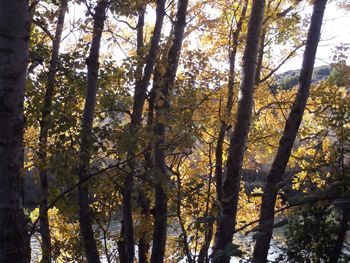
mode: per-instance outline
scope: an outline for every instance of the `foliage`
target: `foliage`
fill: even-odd
[[[81,262],[83,254],[80,242],[79,231],[79,227],[78,222],[68,218],[60,212],[58,208],[54,207],[48,211],[49,220],[51,229],[51,237],[53,249],[53,255],[55,262]],[[30,220],[34,223],[37,218],[39,214],[39,209],[37,208],[30,213]],[[40,262],[39,258],[36,262]]]
[[[165,156],[169,177],[159,177],[151,162],[154,143],[153,123],[148,123],[153,115],[152,109],[162,105],[152,104],[151,95],[157,83],[156,71],[160,75],[164,74],[166,57],[174,21],[176,1],[168,1],[164,26],[156,59],[156,68],[149,86],[140,129],[131,137],[130,124],[138,66],[145,63],[144,55],[149,51],[156,1],[111,1],[102,41],[95,115],[93,127],[93,147],[91,153],[89,188],[90,206],[100,253],[112,262],[118,261],[116,247],[123,239],[119,226],[122,217],[124,180],[128,173],[134,173],[135,180],[132,193],[133,216],[137,243],[144,233],[150,243],[153,224],[155,195],[153,189],[155,184],[160,182],[168,197],[168,217],[167,262],[179,262],[187,256],[195,261],[208,236],[212,245],[220,206],[216,200],[215,149],[222,121],[228,124],[222,152],[224,164],[227,160],[229,140],[235,126],[236,106],[239,99],[238,86],[241,79],[240,61],[245,44],[248,16],[243,17],[242,33],[238,41],[234,84],[233,107],[231,114],[225,112],[229,74],[229,60],[232,47],[232,34],[240,18],[244,1],[190,1],[184,43],[175,84],[170,93],[171,107],[166,119],[159,120],[166,125]],[[48,143],[49,203],[69,189],[49,211],[54,257],[58,262],[83,262],[77,219],[76,172],[79,147],[79,137],[87,78],[86,59],[90,45],[93,19],[92,14],[96,1],[69,1],[69,18],[66,22],[53,96]],[[268,0],[264,27],[265,37],[260,82],[256,83],[252,121],[244,160],[237,221],[237,227],[243,229],[240,234],[253,229],[256,225],[250,223],[258,219],[267,172],[275,154],[285,122],[295,97],[299,74],[298,70],[277,74],[280,65],[303,41],[308,17],[303,18],[302,5],[293,0]],[[276,210],[313,195],[326,196],[332,185],[341,185],[341,193],[348,193],[350,185],[349,172],[350,131],[349,68],[344,61],[348,49],[346,45],[338,47],[335,65],[315,68],[310,97],[276,205]],[[56,2],[40,1],[33,11],[34,22],[31,28],[31,42],[25,98],[25,131],[24,135],[25,155],[24,175],[38,186],[38,150],[39,124],[52,49],[50,34],[54,31],[57,9]],[[331,202],[294,209],[280,216],[289,220],[286,246],[289,260],[302,263],[305,258],[327,260],[339,222],[337,209]],[[250,258],[251,244],[237,237],[222,253]],[[146,7],[146,15],[141,58],[136,49],[136,27],[139,11]],[[143,193],[150,211],[148,216],[143,210],[140,199]],[[134,151],[135,167],[128,167],[129,150]],[[38,208],[31,213],[32,222],[38,215]],[[74,8],[84,12],[75,18]],[[247,15],[251,10],[251,1],[249,1]],[[156,90],[156,96],[163,96]],[[346,2],[340,1],[346,7]]]

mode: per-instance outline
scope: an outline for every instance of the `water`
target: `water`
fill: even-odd
[[[41,255],[39,234],[37,233],[31,238],[32,258],[31,262],[34,263],[39,262],[38,259]],[[236,242],[247,248],[247,244],[250,245],[250,249],[252,250],[254,243],[252,236],[252,234],[247,235],[236,235]],[[272,245],[270,249],[269,254],[268,260],[273,261],[280,255],[281,251],[277,249],[275,245],[276,241],[272,241]],[[116,232],[120,230],[120,222],[116,220],[112,222],[109,231]],[[239,263],[242,258],[232,257],[230,263]],[[108,262],[106,257],[104,253],[101,257],[101,263],[108,263]],[[110,248],[110,251],[118,249],[115,245]],[[188,261],[184,258],[178,263],[185,263]],[[135,246],[135,254],[137,255],[139,247]],[[175,231],[170,231],[173,232],[169,235],[176,235]],[[112,245],[111,239],[109,241],[108,245]],[[103,243],[103,238],[101,237],[100,241]],[[211,249],[209,249],[209,254],[211,253]],[[115,258],[113,261],[111,262],[116,262]]]

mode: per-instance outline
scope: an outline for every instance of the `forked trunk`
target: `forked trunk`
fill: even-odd
[[[226,246],[232,242],[233,235],[236,224],[236,219],[240,186],[240,178],[243,160],[250,123],[252,111],[255,76],[259,43],[264,12],[265,4],[265,0],[254,0],[248,26],[248,30],[245,49],[243,58],[242,77],[238,99],[238,105],[236,123],[233,134],[230,140],[230,144],[228,158],[226,166],[226,171],[223,180],[222,197],[220,201],[221,207],[220,216],[218,222],[217,231],[215,237],[215,242],[213,250],[214,254],[219,250],[224,250]],[[215,262],[229,262],[229,257],[225,255],[221,257],[215,256]]]
[[[226,120],[230,118],[233,106],[234,89],[235,73],[236,56],[242,29],[243,22],[245,18],[248,4],[248,0],[244,0],[244,3],[240,14],[240,18],[237,23],[236,29],[232,33],[230,37],[229,58],[229,66],[230,64],[229,72],[229,76],[227,97],[226,106],[224,116],[225,117],[221,120],[219,133],[217,141],[215,153],[216,157],[215,173],[216,179],[216,184],[217,200],[220,201],[222,196],[222,182],[223,160],[223,147],[226,133],[229,127],[228,121]]]
[[[165,0],[158,0],[157,2],[155,27],[152,36],[150,49],[146,58],[146,62],[143,75],[136,78],[136,82],[130,128],[130,135],[133,139],[133,144],[130,151],[128,153],[128,159],[132,160],[128,164],[130,168],[130,173],[126,175],[124,183],[123,202],[123,218],[122,222],[123,226],[123,230],[125,253],[126,256],[125,261],[128,263],[132,263],[134,260],[135,251],[134,250],[135,245],[132,206],[132,194],[133,188],[135,167],[136,163],[135,156],[135,150],[137,142],[137,134],[141,124],[142,118],[142,114],[147,94],[147,90],[152,74],[158,49],[165,12]],[[142,40],[143,31],[142,33],[139,27],[138,34],[138,52],[140,55],[140,49],[143,45]],[[139,21],[138,26],[143,26],[143,20]],[[143,12],[140,16],[144,16]]]

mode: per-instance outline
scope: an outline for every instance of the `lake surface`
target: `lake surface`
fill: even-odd
[[[41,256],[39,233],[35,233],[35,234],[31,239],[32,259],[31,263],[37,262],[35,259],[39,258]],[[237,235],[236,238],[236,242],[244,244],[246,246],[250,244],[251,248],[253,248],[254,244],[252,237],[252,233],[248,235]],[[273,243],[272,241],[272,248],[270,248],[269,255],[268,259],[271,261],[274,260],[280,255],[281,251],[280,251],[273,246],[274,241]],[[120,225],[119,221],[116,220],[112,222],[110,227],[110,231],[119,231],[120,229]],[[169,229],[169,234],[173,236],[176,236],[176,229],[173,228]],[[241,259],[242,258],[232,258],[230,262],[231,263],[239,263]],[[107,259],[105,255],[101,255],[101,263],[108,263]],[[118,248],[116,246],[112,246],[109,251],[111,251]],[[180,263],[186,263],[187,261],[185,257],[184,259],[179,262]],[[137,255],[138,248],[139,247],[135,246],[135,254]],[[111,245],[111,241],[109,241],[109,245]],[[101,241],[103,241],[103,239],[101,236]],[[211,250],[209,250],[209,253],[211,253]],[[114,260],[111,262],[115,262]],[[280,232],[282,231],[277,231]]]

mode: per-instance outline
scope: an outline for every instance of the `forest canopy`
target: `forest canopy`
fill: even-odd
[[[350,42],[334,45],[322,66],[315,66],[322,37],[325,11],[331,5],[348,14],[350,10],[349,0],[204,0],[124,0],[27,0],[0,0],[0,263],[101,262],[141,263],[182,262],[195,263],[262,262],[349,262],[350,180],[350,67],[348,61]],[[299,56],[300,64],[282,73],[285,66]]]

